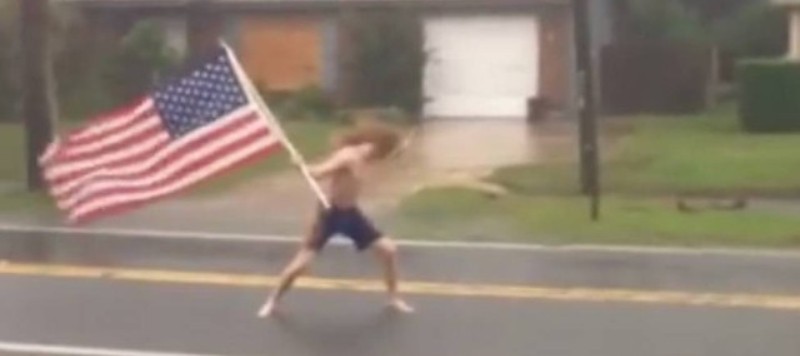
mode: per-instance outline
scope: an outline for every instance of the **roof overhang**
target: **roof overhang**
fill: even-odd
[[[566,6],[570,4],[571,0],[54,0],[54,2],[77,5],[86,7],[110,9],[176,9],[197,6],[208,6],[216,8],[243,9],[295,9],[299,10],[355,8],[364,7],[386,7],[407,6],[419,8],[469,8],[480,7],[493,8],[516,7],[534,7],[548,5]]]

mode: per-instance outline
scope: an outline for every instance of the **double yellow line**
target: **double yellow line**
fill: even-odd
[[[541,300],[584,302],[638,303],[728,308],[747,308],[780,310],[800,312],[800,295],[774,295],[695,293],[691,292],[590,288],[561,288],[515,285],[467,284],[423,282],[411,281],[400,284],[404,293],[410,294],[438,296]],[[235,287],[274,287],[277,283],[277,278],[272,276],[144,269],[112,268],[58,265],[0,263],[0,275],[108,280],[153,283],[208,285]],[[347,279],[302,278],[295,286],[306,289],[350,291],[378,293],[384,291],[383,284],[379,281]]]

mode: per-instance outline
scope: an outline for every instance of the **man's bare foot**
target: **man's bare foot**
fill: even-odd
[[[413,313],[414,311],[413,307],[412,307],[403,300],[399,298],[395,298],[390,301],[389,306],[391,308],[395,310],[396,311],[407,314]]]
[[[276,305],[275,301],[274,301],[270,299],[265,303],[259,311],[258,313],[258,317],[261,318],[265,318],[269,317],[274,313]]]

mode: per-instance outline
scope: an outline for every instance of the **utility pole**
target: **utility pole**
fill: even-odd
[[[578,78],[579,82],[578,108],[579,114],[580,135],[579,142],[581,182],[582,193],[590,197],[590,217],[595,221],[599,219],[600,199],[600,191],[597,134],[595,89],[594,82],[594,64],[590,24],[589,0],[573,0],[573,16],[575,24],[575,40]]]
[[[49,44],[49,0],[17,0],[21,15],[21,39],[23,66],[22,76],[23,104],[22,112],[25,125],[27,144],[26,156],[27,168],[27,188],[32,191],[41,189],[44,184],[38,161],[39,156],[44,153],[45,149],[52,139],[55,114],[55,99],[53,83],[52,67]]]

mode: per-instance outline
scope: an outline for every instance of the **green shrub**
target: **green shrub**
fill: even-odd
[[[295,94],[292,99],[301,112],[302,118],[315,119],[325,119],[331,117],[334,113],[335,108],[333,103],[325,92],[320,87],[312,86],[303,89]]]
[[[361,11],[349,14],[344,21],[345,36],[352,45],[352,52],[347,64],[346,73],[352,73],[354,107],[399,107],[410,113],[418,113],[422,105],[422,79],[426,56],[423,44],[423,30],[419,14],[409,10],[399,10],[390,12],[379,12]]]
[[[270,108],[279,119],[292,120],[325,120],[333,118],[336,114],[336,108],[334,103],[324,91],[316,86],[310,86],[296,92],[272,92],[265,90],[263,85],[257,85],[259,91],[263,98],[268,101]]]
[[[738,68],[738,74],[740,90],[740,118],[745,129],[750,132],[781,132],[800,131],[800,63],[780,60],[755,60],[741,62]]]
[[[146,20],[137,21],[121,40],[113,36],[99,35],[93,32],[97,30],[79,16],[64,25],[58,37],[58,44],[54,58],[60,107],[66,118],[81,120],[126,103],[144,94],[156,84],[163,76],[177,67],[179,60],[177,54],[170,52],[161,29],[153,22]]]
[[[141,21],[133,27],[113,54],[105,73],[105,79],[108,86],[108,90],[112,93],[117,105],[135,98],[143,94],[150,89],[167,73],[177,67],[178,61],[178,56],[170,52],[166,43],[164,35],[159,27],[150,21]]]
[[[407,112],[403,108],[397,107],[390,107],[379,110],[377,119],[388,121],[394,123],[406,123],[414,120],[416,118]]]
[[[765,1],[756,1],[742,6],[729,16],[720,19],[713,24],[713,30],[718,45],[726,52],[737,58],[748,57],[758,57],[777,56],[783,54],[786,48],[788,32],[788,20],[782,8],[773,5]]]
[[[675,41],[680,43],[695,42],[706,43],[710,41],[710,37],[700,16],[697,9],[682,2],[678,1],[650,0],[627,0],[627,6],[629,10],[628,30],[626,34],[640,40],[657,41]]]
[[[59,104],[59,110],[64,119],[84,119],[111,108],[115,103],[112,91],[108,90],[104,78],[104,74],[111,62],[111,55],[118,44],[111,41],[99,41],[95,36],[96,29],[91,27],[90,23],[80,16],[76,16],[61,22],[58,35],[54,42],[59,43],[54,48],[53,64],[55,69],[56,85]]]

